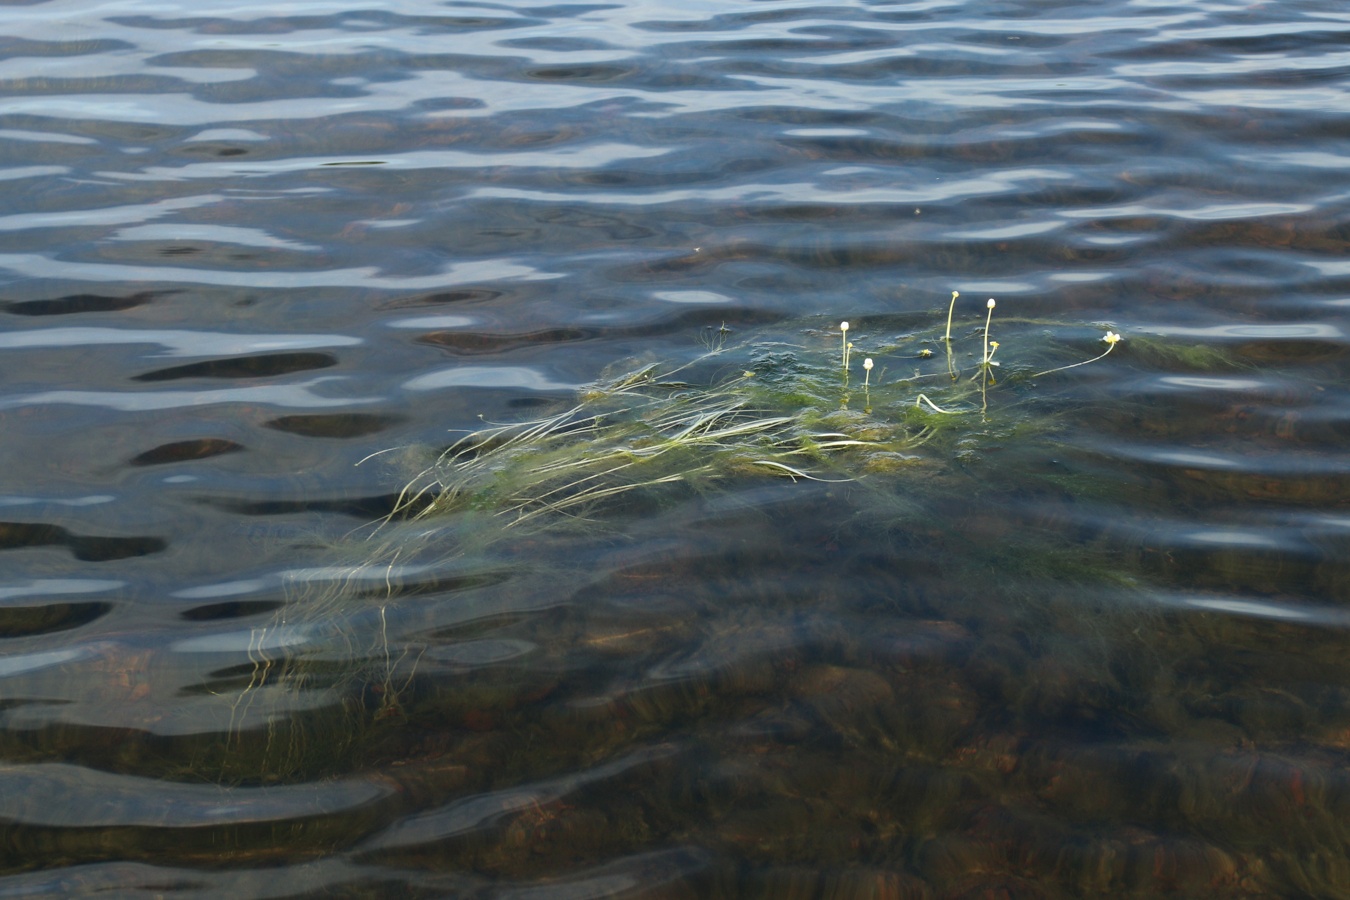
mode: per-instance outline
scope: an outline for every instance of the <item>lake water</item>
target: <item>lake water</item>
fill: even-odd
[[[1350,424],[1345,317],[1350,308],[1350,12],[1330,0],[1071,2],[439,2],[48,1],[7,3],[0,17],[0,896],[814,898],[1350,896]]]

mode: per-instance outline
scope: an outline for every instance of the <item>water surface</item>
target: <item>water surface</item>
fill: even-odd
[[[1350,896],[1350,672],[1342,647],[1350,613],[1346,222],[1348,15],[1335,3],[748,2],[272,4],[52,0],[5,7],[0,25],[0,418],[8,448],[0,478],[0,895],[611,897]],[[941,333],[954,289],[957,386],[979,374],[986,297],[996,297],[997,380],[954,432],[887,463],[852,451],[819,463],[822,483],[758,473],[681,482],[512,530],[489,508],[370,531],[422,463],[470,429],[558,414],[604,378],[653,363],[702,387],[781,377],[840,354],[839,320],[876,367],[877,404],[857,380],[802,401],[810,414],[907,422],[908,400],[932,383],[951,391]],[[1108,328],[1125,336],[1108,358],[1039,380],[1030,374],[1098,356]]]

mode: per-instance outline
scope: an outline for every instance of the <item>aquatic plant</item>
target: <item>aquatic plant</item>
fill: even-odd
[[[739,346],[727,347],[725,325],[715,343],[705,342],[706,352],[670,369],[654,362],[622,368],[582,390],[574,403],[536,420],[496,424],[464,434],[425,462],[399,495],[389,520],[419,519],[451,513],[484,513],[500,528],[599,521],[609,515],[642,508],[661,493],[699,491],[726,479],[779,476],[795,481],[853,479],[887,467],[881,460],[900,458],[926,446],[929,453],[955,454],[957,444],[998,429],[983,416],[955,429],[963,415],[988,409],[989,372],[1001,343],[990,340],[995,299],[988,299],[976,383],[957,378],[950,339],[946,363],[953,378],[946,388],[929,381],[940,372],[915,368],[908,376],[870,381],[879,358],[925,360],[932,357],[916,332],[900,332],[878,341],[863,362],[866,410],[850,412],[847,377],[841,391],[836,368],[802,342],[803,333],[780,337],[764,333]],[[837,324],[845,373],[851,362],[850,322]],[[738,375],[727,377],[719,363],[732,356]],[[928,446],[942,433],[952,439],[944,446]],[[1109,331],[1107,354],[1121,338]],[[1023,411],[1014,421],[1025,430],[1028,414]],[[980,405],[969,403],[978,389]]]
[[[470,433],[455,442],[412,480],[400,496],[393,515],[430,516],[458,510],[487,511],[500,518],[504,527],[517,527],[541,518],[576,517],[630,493],[676,482],[689,484],[741,474],[762,473],[810,480],[810,461],[827,452],[873,443],[838,432],[806,428],[800,415],[765,409],[758,392],[749,387],[753,372],[711,387],[692,386],[651,364],[591,386],[573,406],[551,416],[527,422],[498,425]]]
[[[951,293],[951,300],[949,306],[946,329],[944,337],[944,341],[950,343],[951,339],[951,329],[955,303],[959,295],[958,291],[953,290]]]
[[[1099,355],[1088,360],[1036,373],[1030,377],[1038,377],[1079,367],[1102,359],[1109,354],[1122,339],[1120,334],[1108,330],[1106,335],[1102,339],[1107,345],[1107,349]]]
[[[1136,355],[1146,364],[1154,368],[1200,372],[1220,372],[1252,368],[1251,363],[1243,359],[1234,349],[1227,346],[1208,343],[1189,344],[1145,335],[1131,335],[1131,354]]]
[[[986,367],[991,365],[992,355],[990,349],[989,331],[992,318],[992,313],[996,305],[996,299],[990,298],[987,302],[987,315],[984,333],[984,349],[981,364]],[[994,343],[994,349],[997,349],[998,344]]]

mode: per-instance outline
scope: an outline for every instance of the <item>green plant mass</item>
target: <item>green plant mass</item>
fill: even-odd
[[[580,392],[572,404],[533,421],[495,425],[464,435],[426,464],[402,492],[392,519],[421,518],[454,513],[486,513],[500,529],[590,523],[642,509],[665,493],[702,490],[719,481],[755,478],[846,480],[952,459],[983,441],[1052,427],[1054,417],[1036,412],[1026,393],[1030,378],[1047,374],[1007,351],[1000,392],[990,409],[997,342],[989,340],[992,299],[976,344],[965,353],[925,330],[855,323],[851,341],[848,321],[826,327],[799,324],[788,334],[765,334],[728,346],[724,327],[700,357],[673,367],[654,363],[621,365]],[[859,381],[851,366],[855,341],[867,353]],[[1108,331],[1108,353],[1121,338]]]

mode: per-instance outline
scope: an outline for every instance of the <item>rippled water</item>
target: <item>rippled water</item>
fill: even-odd
[[[50,0],[0,10],[0,417],[7,450],[0,476],[0,895],[612,897],[1350,896],[1350,669],[1342,646],[1350,616],[1350,401],[1346,389],[1349,14],[1332,2],[759,2],[239,4]],[[505,474],[489,460],[473,508],[372,529],[423,465],[469,430],[557,415],[620,372],[692,365],[657,402],[809,376],[841,354],[840,319],[877,370],[779,404],[860,437],[908,428],[901,451],[844,448],[795,481],[764,466],[708,481],[709,446],[690,453],[688,477],[504,527]],[[989,296],[998,377],[974,394]],[[596,456],[584,423],[568,420],[559,452]],[[1033,373],[1097,357],[1107,328],[1125,336],[1106,359],[1039,379]],[[957,300],[952,384],[941,337],[951,290]],[[912,401],[924,390],[959,409],[955,426]]]

